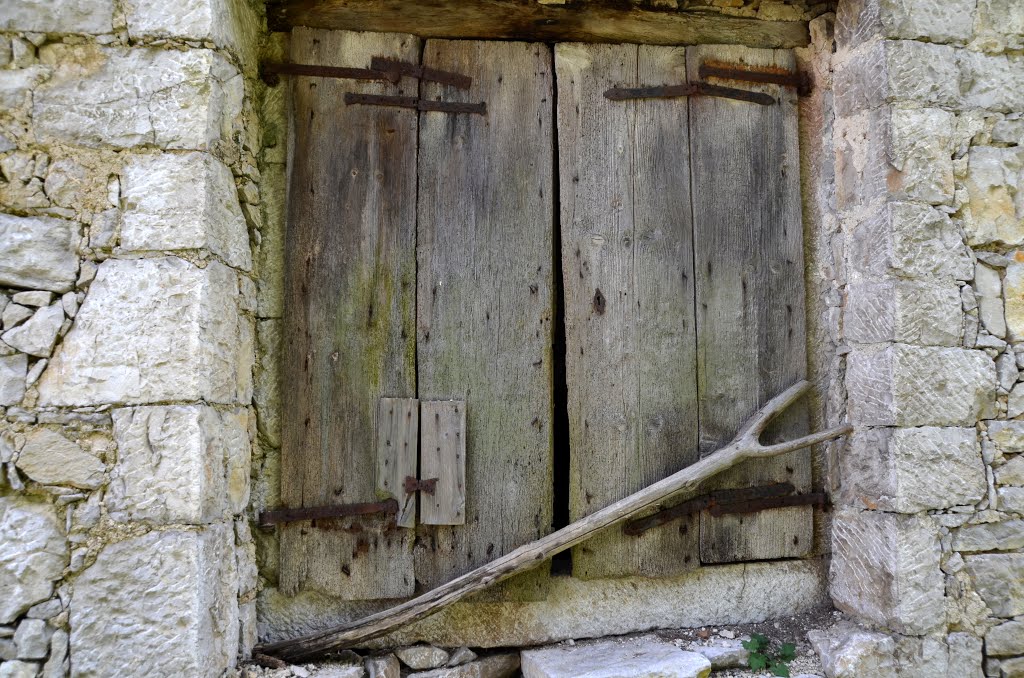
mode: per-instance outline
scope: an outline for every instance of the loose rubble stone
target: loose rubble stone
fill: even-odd
[[[61,576],[68,559],[68,547],[63,535],[63,523],[52,506],[17,497],[0,497],[0,557],[0,623],[9,624],[34,605],[49,598],[53,591],[53,582]]]
[[[974,428],[933,427],[857,429],[851,440],[851,452],[840,457],[841,479],[840,495],[844,504],[905,513],[975,504],[985,496],[987,488],[985,467]]]
[[[1012,245],[1024,243],[1024,198],[1021,193],[1024,183],[1024,149],[975,146],[970,149],[967,185],[970,199],[968,217],[964,223],[969,245],[976,245],[996,242]]]
[[[27,357],[23,354],[0,357],[0,408],[19,404],[23,399],[26,387],[27,363]]]
[[[920,514],[911,516],[877,512],[862,512],[845,509],[837,512],[833,521],[833,557],[831,566],[832,598],[838,608],[901,633],[918,635],[930,632],[945,621],[944,604],[944,580],[940,567],[940,551],[938,527],[933,520]]]
[[[367,674],[367,678],[401,678],[401,669],[399,661],[392,653],[388,655],[379,657],[366,657],[364,665]]]
[[[14,639],[19,659],[43,659],[48,655],[50,638],[52,631],[44,621],[36,619],[26,619],[19,623]]]
[[[996,482],[1001,485],[1006,485],[1020,487],[1024,487],[1024,455],[1014,457],[995,470]]]
[[[811,631],[806,635],[819,656],[826,675],[830,678],[896,678],[895,643],[892,638],[885,634],[863,630],[851,624],[839,624],[826,631]]]
[[[998,337],[1006,337],[1006,325],[1005,321],[1001,279],[998,271],[980,264],[976,268],[974,287],[978,299],[980,319],[989,333]]]
[[[86,452],[78,445],[56,432],[48,429],[37,429],[28,435],[17,462],[18,468],[36,482],[49,485],[67,485],[83,489],[95,489],[102,484],[105,467],[103,463],[93,455]]]
[[[428,645],[416,645],[395,650],[394,653],[402,663],[414,670],[433,669],[444,665],[450,658],[449,653],[442,649]]]
[[[697,652],[707,658],[711,664],[712,670],[746,667],[750,653],[742,645],[742,641],[736,640],[728,643],[724,642],[707,645],[693,644],[688,649],[693,652]]]
[[[41,307],[50,305],[53,300],[53,293],[46,291],[29,291],[16,293],[11,298],[12,302],[26,306]]]
[[[29,609],[25,616],[32,619],[41,619],[46,620],[54,617],[62,611],[63,607],[59,598],[55,598],[36,605]]]
[[[207,406],[155,406],[117,409],[113,411],[114,435],[119,451],[118,460],[112,471],[106,502],[111,517],[116,520],[146,521],[158,524],[199,524],[223,519],[244,509],[248,501],[248,482],[251,451],[248,430],[248,412],[243,409],[221,412]]]
[[[961,341],[963,314],[959,288],[951,283],[942,286],[906,280],[890,280],[882,282],[865,282],[848,285],[846,312],[844,318],[845,337],[852,342],[877,343],[891,341],[921,345],[958,346]],[[1000,295],[999,302],[1001,312],[1002,300]]]
[[[58,44],[47,46],[46,60],[55,66],[53,76],[34,91],[32,116],[37,136],[89,146],[110,146],[126,148],[144,144],[154,144],[162,148],[206,150],[221,138],[229,138],[231,129],[240,112],[243,86],[241,77],[225,58],[210,50],[194,49],[185,51],[147,48],[122,48]]]
[[[304,675],[310,678],[365,678],[366,672],[363,665],[340,664],[336,663],[331,663],[327,664],[319,665],[311,672],[301,667],[292,667],[292,673],[297,676]]]
[[[1010,513],[1024,516],[1024,487],[1002,487],[997,489],[998,503],[1000,510]]]
[[[953,549],[962,552],[997,551],[1014,550],[1024,548],[1024,520],[1012,520],[1003,522],[972,525],[965,526],[956,530],[953,542]]]
[[[1024,421],[989,421],[988,430],[989,437],[999,450],[1005,454],[1024,453]]]
[[[31,309],[17,304],[11,303],[5,306],[2,316],[4,329],[10,329],[30,318],[35,312]]]
[[[999,672],[988,675],[997,675],[1001,678],[1024,678],[1024,657],[1009,659],[1004,659],[997,662],[993,661],[994,670]]]
[[[1007,406],[1007,416],[1011,418],[1018,417],[1024,413],[1024,381],[1014,386],[1009,395]]]
[[[236,273],[216,261],[202,269],[175,257],[138,260],[108,260],[103,263],[73,326],[38,384],[41,405],[96,405],[115,402],[130,404],[172,400],[204,400],[217,403],[248,402],[251,398],[252,327],[237,314],[238,285]]]
[[[446,664],[448,666],[456,666],[475,660],[478,656],[466,646],[461,646],[451,653],[450,657]]]
[[[69,644],[69,637],[66,631],[62,629],[57,629],[53,634],[50,645],[50,655],[43,667],[41,678],[63,678],[68,675],[68,671],[69,667],[67,659]]]
[[[239,205],[234,179],[228,167],[207,153],[194,152],[185,154],[166,153],[136,157],[125,167],[123,185],[123,213],[121,231],[121,248],[128,251],[196,249],[206,248],[223,257],[229,265],[249,271],[252,263],[247,226]]]
[[[536,650],[529,650],[522,653],[522,671],[524,678],[706,678],[711,672],[711,663],[700,654],[681,650],[673,645],[648,637],[625,641],[606,641],[570,646],[557,646]]]
[[[511,678],[517,675],[520,667],[520,654],[501,654],[490,656],[458,666],[440,668],[424,672],[411,673],[407,678]]]
[[[76,252],[80,233],[80,225],[70,221],[47,217],[20,217],[0,213],[0,284],[20,288],[41,289],[59,292],[69,291],[78,274],[79,260]]]
[[[11,31],[21,31],[45,33],[76,33],[101,34],[113,32],[113,0],[70,0],[54,3],[43,0],[15,0],[5,4],[5,11],[0,17],[0,29]]]
[[[0,664],[0,678],[36,678],[38,674],[38,663],[19,661],[10,661]]]
[[[1003,623],[989,630],[985,635],[985,645],[987,653],[992,656],[1005,656],[1024,655],[1024,621],[1015,620]]]
[[[37,310],[30,319],[23,324],[5,332],[0,337],[5,343],[22,352],[39,357],[48,357],[52,351],[62,324],[65,318],[62,305],[59,303]]]
[[[846,382],[854,422],[862,425],[885,426],[973,425],[977,420],[993,414],[995,406],[996,374],[994,362],[984,352],[954,348],[937,348],[894,345],[873,353],[858,350],[849,356]]]
[[[74,669],[77,675],[103,675],[116,666],[120,674],[168,678],[181,676],[218,677],[233,663],[238,647],[237,586],[233,554],[234,537],[231,525],[217,525],[198,532],[171,531],[153,532],[106,546],[76,581],[70,619]]]
[[[1024,554],[978,554],[964,557],[966,568],[974,582],[976,590],[994,615],[1000,617],[1012,617],[1024,614]]]

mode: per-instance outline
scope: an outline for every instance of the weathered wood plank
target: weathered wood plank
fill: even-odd
[[[379,499],[395,498],[399,503],[399,511],[395,519],[397,526],[405,528],[414,528],[416,524],[417,510],[416,493],[405,493],[404,484],[406,477],[417,478],[418,469],[419,427],[420,416],[419,402],[416,398],[382,398],[378,401],[377,422],[377,465],[376,488]]]
[[[466,409],[463,402],[455,401],[427,401],[422,404],[423,420],[420,473],[421,480],[437,479],[433,494],[420,493],[422,523],[428,525],[465,525],[465,511]]]
[[[437,586],[552,530],[552,327],[553,215],[552,78],[550,49],[543,44],[430,41],[425,45],[423,65],[471,75],[473,87],[466,92],[432,83],[422,83],[422,98],[487,103],[487,116],[424,112],[420,120],[418,260],[418,369],[420,398],[464,400],[467,413],[465,526],[421,526],[416,553],[416,578],[425,589]]]
[[[376,484],[375,415],[378,398],[415,396],[415,221],[417,117],[413,110],[342,105],[345,91],[415,95],[416,81],[404,80],[401,86],[320,78],[293,77],[294,131],[286,256],[287,278],[283,376],[284,405],[281,496],[286,508],[374,501]],[[289,524],[281,528],[281,590],[318,590],[346,599],[398,597],[413,593],[412,531],[397,528],[380,516]],[[408,35],[362,34],[296,29],[292,37],[292,58],[295,62],[357,67],[369,65],[371,57],[381,55],[416,62],[420,40]]]
[[[697,285],[698,374],[700,393],[700,449],[705,455],[732,437],[745,419],[778,391],[806,376],[803,246],[799,177],[796,95],[792,88],[715,80],[719,84],[766,92],[779,99],[779,105],[765,106],[708,97],[690,98],[692,164],[695,169],[693,187]],[[710,563],[803,556],[810,551],[812,538],[812,510],[808,507],[793,507],[740,516],[701,517],[701,560]],[[761,485],[786,481],[802,492],[811,489],[810,453],[802,451],[775,460],[743,464],[716,481],[715,488]],[[789,51],[754,50],[738,47],[697,47],[688,51],[688,72],[693,79],[703,61],[720,61],[795,70],[794,57]],[[808,431],[807,407],[794,408],[768,435],[796,436]]]
[[[564,276],[571,457],[570,518],[575,521],[696,461],[697,437],[690,178],[686,99],[611,101],[602,95],[609,87],[684,83],[687,79],[684,48],[568,44],[556,46],[563,272]],[[636,574],[654,576],[675,574],[698,566],[696,518],[636,537],[612,530],[575,549],[573,563],[574,575],[587,578]]]
[[[770,21],[689,10],[674,11],[662,9],[651,11],[638,7],[629,7],[620,0],[591,0],[585,3],[542,4],[534,0],[434,0],[428,3],[417,0],[277,0],[268,6],[268,18],[278,31],[293,26],[310,26],[324,28],[405,32],[435,38],[508,39],[539,41],[567,41],[669,45],[704,44],[739,44],[754,47],[797,47],[809,44],[808,30],[805,22]]]

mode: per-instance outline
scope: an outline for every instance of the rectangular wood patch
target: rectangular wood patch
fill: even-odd
[[[433,492],[420,491],[421,523],[429,525],[465,525],[466,404],[459,401],[424,401],[421,406],[422,424],[420,470],[420,483],[434,481]]]
[[[416,494],[405,492],[404,484],[407,477],[416,478],[418,471],[417,455],[419,440],[419,400],[411,398],[382,398],[378,401],[377,422],[377,492],[379,499],[395,498],[400,506],[395,522],[399,527],[414,528],[416,524]]]

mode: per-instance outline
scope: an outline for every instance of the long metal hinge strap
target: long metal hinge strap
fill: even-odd
[[[462,74],[436,69],[415,64],[382,57],[373,57],[371,61],[371,69],[387,73],[396,81],[402,76],[406,76],[453,86],[462,89],[470,89],[472,82],[472,78]]]
[[[453,113],[486,114],[486,102],[470,103],[425,100],[414,97],[362,94],[357,93],[345,93],[345,104],[352,105],[356,104],[398,107],[415,109],[421,111],[432,111]]]
[[[742,67],[722,63],[712,62],[702,64],[699,68],[699,75],[703,80],[710,77],[745,82],[795,87],[800,95],[810,94],[811,88],[810,78],[803,72],[795,72],[777,69],[763,70],[747,66]]]
[[[380,502],[347,504],[331,506],[283,509],[264,511],[259,514],[259,526],[269,526],[282,523],[373,514],[397,514],[399,507],[397,500],[389,499]]]
[[[387,72],[371,69],[287,63],[277,63],[265,62],[260,67],[261,77],[267,84],[272,86],[277,84],[279,75],[296,75],[320,77],[393,82],[397,84],[399,76]]]
[[[687,516],[707,510],[712,516],[751,513],[769,509],[805,505],[825,506],[828,502],[827,494],[819,493],[793,494],[795,488],[789,482],[759,487],[721,490],[688,500],[648,516],[626,523],[623,527],[623,532],[628,535],[638,536],[649,530]]]
[[[605,97],[611,100],[645,99],[652,98],[670,98],[690,96],[707,96],[732,99],[768,106],[776,103],[775,98],[767,94],[740,89],[724,87],[702,83],[690,83],[686,84],[629,88],[625,87],[610,88],[604,93]]]

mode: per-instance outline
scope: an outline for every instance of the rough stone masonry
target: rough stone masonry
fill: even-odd
[[[133,0],[5,0],[0,18],[0,676],[221,676],[248,654],[257,637],[257,589],[275,581],[274,536],[253,540],[252,509],[274,504],[279,423],[276,375],[281,316],[286,87],[266,88],[256,79],[260,54],[281,58],[285,36],[266,33],[263,4],[255,0],[184,0],[167,4]],[[815,135],[805,190],[809,222],[811,350],[829,424],[848,418],[857,430],[829,472],[838,509],[831,523],[831,598],[860,625],[830,628],[813,635],[828,676],[1024,677],[1024,277],[1024,4],[1017,0],[847,0],[810,10],[803,2],[658,2],[767,19],[804,20],[834,8],[811,23],[815,93],[801,104],[802,124]]]

